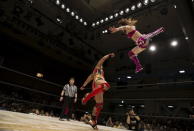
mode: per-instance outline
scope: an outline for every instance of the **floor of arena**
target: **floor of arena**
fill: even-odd
[[[93,129],[88,125],[78,121],[72,121],[74,120],[68,121],[59,121],[58,118],[54,118],[45,116],[40,116],[32,114],[28,114],[13,112],[0,110],[0,131],[93,131]],[[99,130],[102,131],[124,131],[123,129],[119,129],[108,127],[102,126],[98,126]]]

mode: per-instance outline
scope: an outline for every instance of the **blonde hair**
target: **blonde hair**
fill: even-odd
[[[120,20],[119,19],[118,24],[123,25],[125,25],[134,26],[138,21],[134,19],[130,18],[124,18]]]

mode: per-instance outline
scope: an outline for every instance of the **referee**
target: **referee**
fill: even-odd
[[[77,87],[73,84],[75,83],[75,79],[72,77],[71,79],[70,77],[69,84],[66,84],[63,89],[61,93],[60,101],[62,102],[63,100],[62,112],[61,110],[60,119],[58,120],[63,120],[64,117],[65,119],[65,110],[68,109],[66,116],[66,120],[67,118],[68,122],[72,114],[73,107],[73,103],[76,103],[77,101]]]

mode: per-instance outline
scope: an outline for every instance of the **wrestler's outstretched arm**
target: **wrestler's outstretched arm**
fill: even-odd
[[[128,28],[130,27],[128,26],[121,26],[117,28],[113,26],[114,27],[110,27],[109,30],[111,33],[115,33],[119,31],[124,31]]]
[[[101,67],[105,61],[111,57],[112,58],[116,55],[113,53],[109,53],[111,54],[106,55],[100,59],[95,67],[96,68],[101,68]]]
[[[94,79],[94,75],[92,74],[90,74],[80,89],[83,90],[84,90],[84,89],[87,85],[89,83]]]

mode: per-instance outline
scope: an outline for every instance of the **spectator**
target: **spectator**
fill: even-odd
[[[127,123],[129,127],[129,130],[138,130],[138,126],[140,119],[140,117],[135,114],[133,110],[134,109],[130,109],[128,113],[127,114]]]
[[[86,113],[86,115],[85,113],[83,117],[81,117],[80,121],[82,121],[87,124],[89,124],[89,120],[91,120],[91,114]]]
[[[113,124],[111,116],[107,119],[109,120],[106,122],[106,126],[113,127]]]

